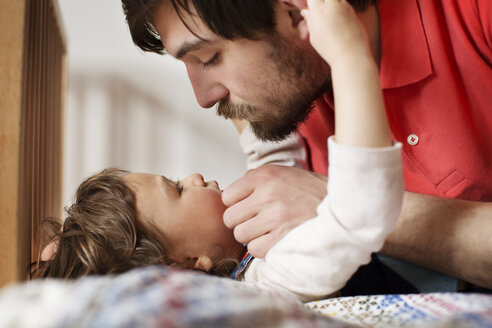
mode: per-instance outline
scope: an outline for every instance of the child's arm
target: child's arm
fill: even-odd
[[[301,11],[308,25],[312,45],[331,67],[336,112],[335,123],[335,134],[336,142],[351,146],[366,147],[381,147],[391,145],[390,133],[385,112],[383,99],[379,81],[378,68],[372,56],[366,32],[349,3],[344,0],[308,0],[308,9]]]
[[[336,112],[336,137],[328,139],[329,155],[329,169],[328,194],[317,209],[318,216],[305,222],[285,235],[267,254],[265,259],[255,259],[245,274],[245,280],[261,282],[293,293],[303,301],[317,299],[333,293],[342,288],[359,266],[369,262],[371,254],[379,250],[396,223],[400,212],[403,196],[403,181],[400,148],[401,144],[392,145],[379,83],[377,66],[371,56],[366,35],[351,7],[343,0],[308,0],[309,10],[302,12],[308,21],[311,43],[332,67]]]
[[[244,280],[263,283],[295,294],[302,302],[323,298],[341,289],[360,266],[369,262],[372,253],[380,250],[386,238],[396,224],[401,208],[403,196],[403,185],[401,161],[401,144],[382,148],[364,148],[345,146],[335,142],[329,138],[329,171],[328,194],[317,208],[317,217],[306,221],[289,232],[267,252],[265,259],[254,259],[245,273]]]

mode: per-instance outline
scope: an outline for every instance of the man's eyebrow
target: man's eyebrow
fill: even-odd
[[[176,59],[180,59],[183,57],[189,52],[197,49],[201,47],[205,44],[207,43],[211,43],[211,41],[203,39],[199,39],[191,42],[186,42],[181,46],[176,55]]]

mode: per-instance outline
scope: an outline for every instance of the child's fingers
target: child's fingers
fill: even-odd
[[[307,9],[302,9],[300,12],[301,15],[304,19],[309,20],[309,10]]]
[[[311,9],[312,7],[313,9],[324,2],[324,0],[307,0],[307,8]]]
[[[309,39],[310,37],[309,29],[310,21],[309,11],[306,9],[304,9],[300,11],[301,16],[303,17],[306,22],[306,25],[303,29],[302,27],[302,39],[305,40]]]
[[[338,3],[336,2],[343,4],[347,3],[347,0],[308,0],[306,1],[308,9],[309,8],[313,8],[315,7],[325,5],[323,4]]]

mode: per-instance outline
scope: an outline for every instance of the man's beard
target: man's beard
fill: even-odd
[[[299,124],[305,121],[313,108],[312,102],[319,98],[323,93],[331,90],[331,83],[327,64],[316,53],[306,56],[306,51],[294,45],[290,44],[278,34],[270,39],[270,48],[266,59],[273,63],[276,75],[268,85],[270,93],[265,99],[267,108],[259,108],[245,102],[237,104],[233,103],[227,98],[221,100],[217,107],[217,115],[230,119],[236,119],[247,120],[253,133],[262,141],[281,141],[298,129]],[[318,61],[318,66],[314,65],[312,61]]]

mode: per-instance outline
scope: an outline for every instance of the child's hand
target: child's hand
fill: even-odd
[[[308,8],[301,11],[302,16],[306,19],[309,31],[311,44],[322,57],[327,61],[329,65],[333,65],[337,60],[345,58],[351,55],[367,55],[369,50],[367,33],[358,18],[351,5],[345,0],[307,0]]]

